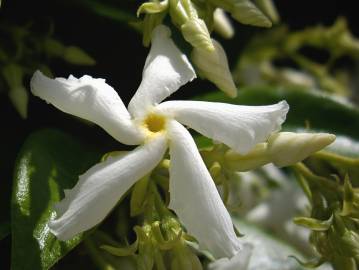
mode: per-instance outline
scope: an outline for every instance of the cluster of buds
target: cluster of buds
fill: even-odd
[[[169,173],[168,175],[169,159],[164,159],[152,173],[144,177],[135,184],[131,192],[130,199],[130,217],[121,217],[121,224],[123,225],[125,220],[132,218],[143,221],[141,226],[136,225],[133,229],[137,239],[130,245],[123,246],[104,240],[98,243],[103,250],[117,257],[128,258],[135,261],[136,269],[148,270],[155,269],[162,270],[169,269],[178,270],[182,269],[197,270],[202,270],[203,268],[194,248],[190,247],[189,243],[196,241],[184,231],[179,221],[167,207],[169,196],[168,191]],[[121,228],[117,228],[118,235],[126,240],[128,234],[127,229]],[[111,156],[117,156],[125,154],[127,152],[111,152],[103,157],[104,160]],[[164,197],[160,193],[164,193]]]
[[[228,18],[226,17],[225,12],[230,13],[234,19],[241,23],[257,26],[268,27],[279,20],[278,14],[271,0],[212,0],[208,1],[198,0],[152,0],[141,5],[137,12],[138,16],[143,13],[145,14],[142,27],[143,33],[143,42],[145,46],[149,45],[151,38],[152,30],[158,25],[162,23],[168,13],[173,23],[180,31],[183,37],[193,48],[191,55],[192,60],[200,76],[211,81],[221,90],[233,98],[237,95],[237,89],[233,81],[225,52],[219,42],[211,38],[211,32],[216,31],[225,38],[232,38],[234,31]]]
[[[310,242],[319,254],[320,258],[311,262],[304,264],[308,266],[318,266],[325,262],[329,262],[333,265],[335,269],[352,270],[357,269],[359,261],[359,229],[358,225],[359,209],[359,192],[358,188],[353,188],[348,176],[344,180],[343,184],[331,180],[324,177],[315,175],[308,170],[304,165],[300,165],[297,169],[307,186],[312,205],[312,214],[311,218],[303,217],[294,218],[294,222],[311,230]],[[327,181],[332,184],[323,185],[319,184],[320,181]]]
[[[344,56],[349,56],[356,60],[359,55],[359,40],[351,33],[345,18],[338,18],[332,26],[317,26],[309,27],[303,30],[292,32],[285,26],[274,29],[267,33],[255,36],[245,49],[234,72],[235,83],[252,84],[260,84],[267,83],[289,87],[298,87],[306,89],[311,89],[318,88],[325,91],[342,95],[348,95],[350,92],[349,74],[342,70],[339,73],[335,67],[336,60]],[[311,47],[325,51],[329,54],[328,61],[324,63],[318,61],[314,58],[302,54],[301,49],[304,47]],[[299,69],[295,69],[292,67],[277,67],[274,61],[288,59],[296,63]]]
[[[202,270],[202,264],[192,249],[186,244],[185,233],[183,232],[179,223],[174,217],[169,217],[159,221],[155,221],[151,223],[147,223],[142,226],[135,226],[134,228],[136,235],[136,241],[132,244],[126,247],[118,247],[107,245],[103,245],[100,247],[113,255],[123,257],[131,256],[136,262],[137,269],[149,270],[152,269],[166,270],[170,265],[170,269],[177,270],[183,269],[196,270]]]

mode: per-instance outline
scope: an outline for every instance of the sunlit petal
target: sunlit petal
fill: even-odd
[[[200,133],[217,141],[224,143],[236,151],[245,154],[256,144],[265,141],[271,133],[280,129],[281,125],[284,121],[289,108],[288,104],[284,101],[278,103],[273,105],[265,106],[245,106],[222,103],[195,101],[168,101],[156,106],[158,110],[166,114],[172,115],[177,120],[183,124],[192,128]]]
[[[197,239],[202,249],[209,250],[216,258],[227,257],[231,257],[237,253],[241,247],[241,245],[235,233],[230,216],[222,201],[214,183],[202,159],[190,134],[182,125],[175,121],[169,122],[170,150],[170,203],[169,207],[175,211],[180,220],[184,225],[188,232]]]
[[[45,76],[38,70],[33,76],[31,83],[31,87],[32,93],[50,103],[62,111],[90,121],[100,126],[104,129],[112,136],[119,141],[126,144],[140,144],[144,138],[142,133],[137,129],[121,99],[113,88],[107,84],[104,79],[96,79],[86,75],[78,79],[72,76],[67,79],[61,78],[51,79]]]
[[[129,104],[129,110],[133,116],[140,117],[155,105],[179,89],[183,85],[192,80],[196,77],[195,73],[187,58],[176,46],[170,37],[170,29],[162,25],[161,25],[154,29],[153,34],[151,50],[147,58],[143,72],[143,79],[136,93]]]
[[[52,232],[61,240],[66,240],[71,238],[75,235],[91,228],[102,221],[115,205],[124,193],[139,179],[148,173],[160,162],[166,150],[167,146],[166,138],[162,135],[154,138],[143,145],[123,156],[110,158],[103,162],[96,165],[80,176],[79,181],[72,190],[65,191],[65,197],[61,202],[56,205],[57,219],[49,222],[49,226]]]

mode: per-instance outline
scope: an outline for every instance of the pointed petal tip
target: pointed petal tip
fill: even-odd
[[[233,87],[232,85],[231,87],[227,89],[223,89],[224,92],[231,98],[236,98],[238,94],[238,92],[236,87],[233,83]]]
[[[36,71],[35,71],[30,81],[30,86],[31,92],[35,95],[37,95],[37,91],[39,88],[41,84],[43,84],[44,79],[48,78],[39,70],[38,70]]]

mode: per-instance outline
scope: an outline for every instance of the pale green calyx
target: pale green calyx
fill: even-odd
[[[221,90],[231,97],[236,97],[237,93],[237,89],[235,85],[229,68],[226,54],[220,43],[212,39],[212,43],[214,46],[214,50],[212,51],[205,50],[201,48],[194,48],[192,52],[191,59],[198,71],[200,75],[204,77],[212,82]]]
[[[228,150],[225,154],[224,158],[226,166],[228,169],[236,171],[248,171],[262,166],[266,164],[271,162],[270,157],[268,154],[268,147],[267,143],[260,143],[255,146],[249,153],[245,155],[241,155],[233,150]]]

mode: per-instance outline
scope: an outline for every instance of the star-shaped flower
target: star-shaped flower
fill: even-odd
[[[69,239],[101,222],[116,204],[121,197],[135,182],[155,168],[162,159],[168,147],[170,156],[170,208],[175,212],[189,233],[197,239],[201,247],[210,251],[216,258],[231,257],[241,249],[241,244],[236,236],[231,219],[190,134],[183,125],[189,126],[200,133],[213,139],[224,143],[235,150],[244,153],[248,152],[254,145],[265,140],[272,132],[277,131],[284,120],[289,107],[284,101],[274,105],[256,107],[197,101],[173,101],[161,102],[180,87],[196,77],[194,70],[185,55],[181,53],[170,38],[170,30],[164,26],[159,26],[153,31],[152,46],[144,67],[143,79],[136,93],[130,102],[127,110],[116,91],[102,79],[95,79],[89,76],[51,79],[46,77],[38,71],[34,74],[31,84],[33,94],[45,100],[64,112],[92,121],[104,129],[117,140],[128,145],[141,145],[132,151],[122,156],[111,158],[94,166],[81,176],[73,189],[65,191],[65,197],[56,207],[57,217],[49,223],[50,230],[61,240]]]

